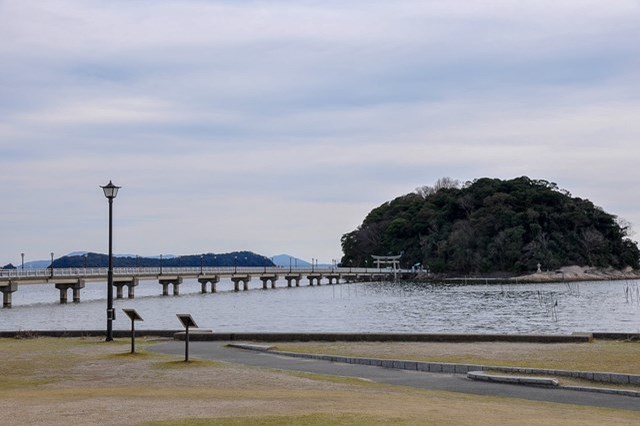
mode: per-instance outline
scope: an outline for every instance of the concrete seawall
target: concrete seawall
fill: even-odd
[[[260,333],[242,332],[232,333],[204,331],[196,329],[190,329],[190,340],[197,341],[236,341],[289,342],[295,341],[306,342],[316,341],[335,342],[339,341],[350,342],[497,342],[546,343],[587,343],[593,340],[619,340],[640,341],[640,333],[623,333],[611,332],[577,333],[569,335],[543,334],[475,334],[453,333]],[[105,335],[105,330],[19,330],[17,331],[0,331],[0,338],[41,337],[97,337]],[[149,336],[184,339],[184,330],[149,330],[141,329],[136,331],[136,336]],[[114,337],[122,338],[130,336],[130,330],[113,330]]]
[[[587,333],[568,335],[518,335],[496,334],[435,334],[385,333],[205,333],[199,333],[193,329],[190,333],[190,340],[197,341],[250,341],[273,342],[309,342],[314,341],[335,342],[339,341],[346,342],[518,342],[541,343],[589,343],[592,339],[592,335]],[[178,332],[174,337],[179,340],[184,340],[184,332]]]

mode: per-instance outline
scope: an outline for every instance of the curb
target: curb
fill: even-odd
[[[428,362],[351,357],[317,354],[311,354],[273,350],[273,347],[246,343],[234,343],[227,346],[245,350],[261,351],[288,357],[313,359],[352,364],[375,366],[387,368],[435,373],[456,374],[466,374],[473,373],[473,379],[497,382],[500,379],[513,384],[543,386],[580,391],[621,395],[636,397],[640,397],[640,391],[604,388],[597,388],[577,386],[559,386],[559,382],[555,379],[549,378],[539,378],[516,376],[500,376],[483,373],[488,370],[520,374],[541,374],[584,379],[596,382],[620,384],[640,385],[640,375],[562,370],[556,370],[494,366],[484,365]],[[552,380],[548,382],[540,379]]]
[[[501,383],[505,383],[534,386],[555,387],[559,387],[559,382],[557,379],[545,377],[535,377],[513,376],[505,376],[488,374],[483,371],[471,371],[467,373],[467,377],[472,380],[492,382]]]
[[[259,345],[254,344],[236,343],[230,343],[225,346],[229,347],[248,350],[259,351],[263,352],[270,351],[274,348],[273,346]]]

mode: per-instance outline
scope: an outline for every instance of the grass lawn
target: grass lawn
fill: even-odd
[[[281,343],[276,345],[278,350],[297,352],[389,359],[395,359],[440,362],[480,364],[535,368],[625,373],[632,374],[640,374],[640,342],[604,341],[595,341],[591,343],[550,344],[528,343],[486,342],[470,343],[402,342],[379,343],[375,342],[339,342]]]
[[[186,364],[175,357],[150,353],[144,349],[154,340],[138,339],[139,354],[129,355],[129,340],[123,339],[108,343],[96,338],[37,338],[33,339],[0,339],[0,395],[2,399],[2,425],[45,424],[76,425],[95,424],[190,425],[399,425],[430,424],[460,425],[495,424],[559,424],[566,425],[639,424],[640,413],[635,412],[462,394],[377,384],[362,380],[249,367],[212,361],[195,360]]]

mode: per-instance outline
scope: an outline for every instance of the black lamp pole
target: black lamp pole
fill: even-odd
[[[115,198],[120,187],[116,186],[109,180],[109,184],[101,187],[103,189],[105,197],[108,199],[109,207],[109,239],[108,246],[109,244],[108,264],[107,287],[107,320],[106,341],[113,341],[113,333],[112,324],[115,317],[115,311],[113,307],[113,255],[112,246],[113,228],[112,224],[113,200]]]

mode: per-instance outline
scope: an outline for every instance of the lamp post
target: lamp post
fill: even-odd
[[[202,253],[200,256],[200,275],[204,274],[203,273],[203,260],[204,256]]]
[[[108,261],[107,290],[107,320],[106,341],[112,341],[113,339],[112,323],[115,318],[115,311],[113,307],[113,262],[112,239],[113,233],[112,220],[113,200],[116,196],[120,187],[116,186],[110,181],[107,185],[100,187],[103,189],[105,197],[108,199],[109,211],[109,239],[108,244],[109,248]]]
[[[164,255],[160,254],[160,267],[159,271],[160,275],[162,275],[163,269],[163,256]]]
[[[237,256],[234,256],[234,274],[238,273],[237,272]]]
[[[21,261],[21,268],[24,273],[24,252],[22,252],[21,255],[22,260]]]
[[[50,269],[51,269],[50,273],[50,277],[53,278],[54,272],[54,267],[53,263],[54,259],[54,254],[52,251],[50,254],[51,258],[51,262]]]

